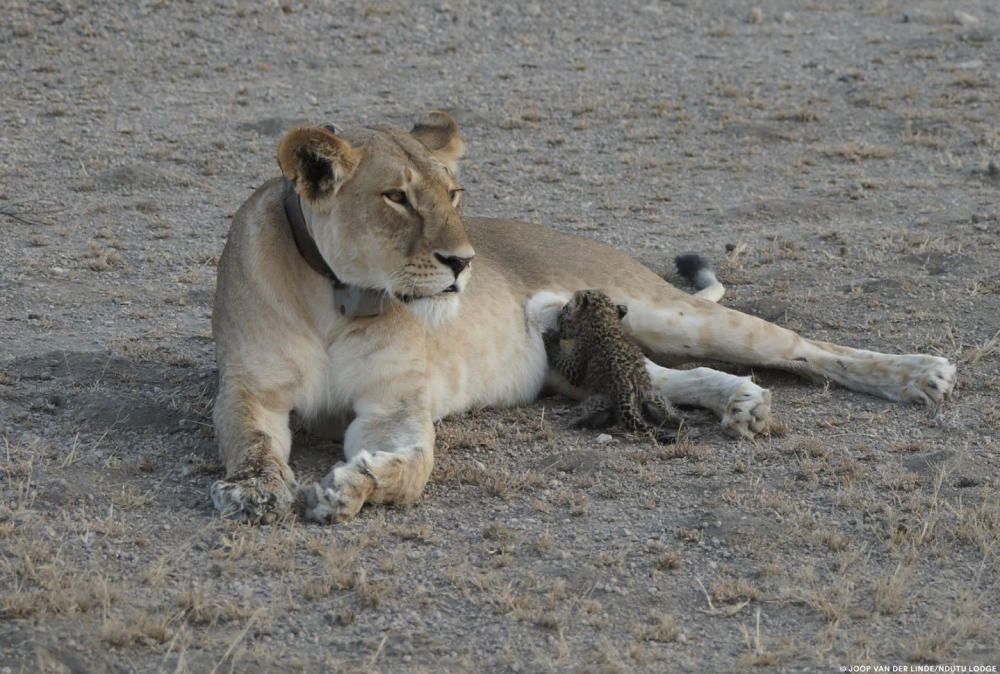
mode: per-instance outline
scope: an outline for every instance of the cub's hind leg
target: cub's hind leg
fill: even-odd
[[[660,391],[656,389],[651,389],[642,393],[640,406],[643,419],[646,423],[658,427],[677,427],[681,419],[677,411]]]
[[[221,460],[226,468],[226,477],[212,484],[211,494],[214,505],[224,516],[253,521],[269,521],[289,510],[292,500],[293,473],[287,464],[292,440],[289,422],[290,405],[282,405],[281,396],[257,396],[238,382],[222,380],[214,407],[214,419]],[[272,397],[270,406],[263,404],[262,398]]]
[[[594,394],[589,397],[576,408],[576,414],[569,424],[574,427],[594,429],[606,428],[614,422],[614,404],[607,394]]]

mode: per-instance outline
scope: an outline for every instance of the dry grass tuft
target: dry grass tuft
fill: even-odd
[[[410,541],[420,543],[426,545],[438,545],[442,543],[442,538],[431,529],[429,525],[411,526],[398,525],[389,528],[388,532],[405,541]]]
[[[974,365],[982,360],[995,358],[1000,352],[1000,330],[993,337],[978,345],[972,346],[962,352],[959,357],[960,362],[969,365]]]
[[[818,112],[813,107],[805,107],[797,109],[782,111],[776,114],[774,119],[778,121],[790,121],[800,123],[805,123],[818,122],[821,118]]]
[[[904,607],[906,599],[905,590],[909,584],[910,574],[909,569],[899,564],[892,574],[878,578],[873,586],[875,610],[884,615],[892,615],[897,613]]]
[[[764,647],[760,626],[761,611],[758,607],[755,613],[755,628],[752,630],[741,622],[740,626],[747,652],[742,659],[744,663],[752,667],[772,667],[778,664],[778,658],[776,653],[767,651]]]
[[[173,635],[173,631],[169,625],[169,619],[160,617],[153,617],[145,612],[130,616],[126,622],[116,618],[109,618],[102,625],[99,632],[99,640],[112,647],[121,648],[137,645],[148,646],[166,643]]]
[[[177,605],[186,620],[192,624],[213,626],[218,624],[244,620],[250,617],[251,612],[228,600],[211,599],[203,587],[199,586],[193,586],[178,595]]]
[[[849,538],[842,533],[839,529],[832,529],[820,535],[820,542],[833,552],[840,552],[848,548],[849,542]]]
[[[544,475],[534,471],[526,471],[519,473],[514,473],[498,465],[487,465],[477,461],[452,461],[440,462],[435,468],[434,480],[443,483],[455,483],[478,486],[492,496],[501,497],[508,497],[516,493],[540,488],[545,485]]]
[[[109,271],[117,267],[121,266],[122,261],[118,252],[113,248],[103,246],[96,241],[91,241],[86,252],[80,255],[79,258],[84,264],[86,268],[92,271],[101,272]]]
[[[712,455],[713,451],[710,445],[701,443],[697,444],[691,442],[685,438],[679,438],[675,443],[657,447],[654,454],[658,459],[689,459],[696,462],[700,462],[709,459]]]
[[[679,552],[671,551],[663,554],[658,557],[655,562],[656,569],[663,571],[668,570],[678,570],[682,565],[682,557]]]
[[[710,596],[714,604],[729,604],[752,601],[760,598],[760,591],[746,579],[734,577],[725,577],[717,580],[710,585],[708,589]]]
[[[884,159],[892,157],[896,154],[894,149],[885,146],[871,145],[854,142],[829,146],[821,146],[818,151],[825,156],[845,159],[852,162],[862,161],[861,160]]]
[[[650,615],[645,624],[637,625],[633,630],[633,634],[638,638],[643,640],[667,643],[676,641],[681,634],[680,624],[676,617],[670,614],[664,613]]]
[[[831,624],[838,624],[849,615],[850,608],[853,597],[853,587],[841,577],[826,586],[820,584],[808,568],[803,574],[803,585],[798,587],[786,588],[785,593],[791,601],[801,604],[815,611],[827,622]]]

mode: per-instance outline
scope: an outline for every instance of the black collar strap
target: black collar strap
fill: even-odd
[[[302,210],[300,200],[291,181],[284,180],[284,210],[296,248],[306,263],[315,271],[329,280],[332,285],[335,305],[341,315],[362,318],[379,316],[390,303],[390,296],[385,291],[371,288],[362,288],[343,283],[336,275],[324,259],[308,230]]]

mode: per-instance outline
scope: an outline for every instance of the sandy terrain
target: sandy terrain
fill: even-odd
[[[0,636],[0,672],[627,672],[840,671],[848,665],[1000,665],[1000,402],[1000,5],[992,1],[835,0],[707,1],[491,3],[439,0],[416,7],[404,2],[104,2],[5,0],[0,3]],[[814,336],[863,348],[943,354],[960,366],[957,395],[937,414],[761,370],[752,374],[774,392],[777,432],[756,441],[732,441],[699,411],[682,442],[666,448],[566,429],[571,403],[550,397],[526,409],[487,411],[440,423],[437,465],[423,503],[411,509],[367,508],[350,524],[326,528],[292,521],[257,527],[221,520],[210,507],[209,484],[220,476],[210,421],[215,362],[209,324],[216,266],[231,215],[257,185],[276,174],[275,149],[281,131],[299,122],[410,125],[422,110],[445,106],[462,122],[469,153],[463,169],[467,213],[518,217],[604,240],[631,252],[670,279],[673,254],[696,249],[711,258],[729,291],[724,302]],[[292,465],[302,475],[318,475],[340,452],[326,441],[300,436]]]

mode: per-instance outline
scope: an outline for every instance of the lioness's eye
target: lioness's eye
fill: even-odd
[[[389,190],[383,193],[383,196],[394,203],[405,206],[408,206],[408,199],[406,193],[401,190]]]
[[[456,204],[459,198],[459,195],[465,190],[461,188],[456,188],[451,190],[449,194],[452,204]]]

